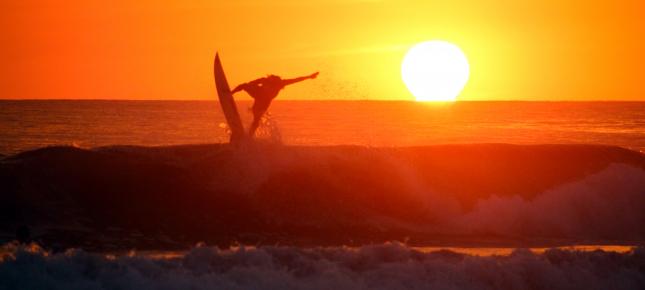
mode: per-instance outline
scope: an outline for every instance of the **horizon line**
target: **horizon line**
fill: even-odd
[[[609,100],[602,99],[594,100],[574,100],[570,99],[552,100],[543,100],[539,99],[535,100],[505,99],[472,100],[437,101],[417,101],[413,99],[408,100],[396,99],[277,99],[272,102],[281,102],[285,101],[296,102],[305,102],[309,101],[324,102],[330,101],[331,102],[407,102],[435,104],[441,104],[461,102],[645,102],[645,100],[631,100],[627,99]],[[96,98],[8,98],[4,99],[0,99],[0,101],[175,101],[206,101],[204,102],[219,101],[216,99],[118,99]],[[253,101],[252,97],[235,101]]]

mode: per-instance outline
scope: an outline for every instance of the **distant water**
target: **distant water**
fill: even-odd
[[[411,102],[377,101],[276,101],[271,108],[270,126],[264,129],[264,136],[270,135],[286,144],[319,145],[353,144],[371,146],[401,146],[455,143],[505,143],[528,144],[551,143],[576,143],[616,145],[640,151],[645,151],[645,102],[459,102],[451,104],[431,104]],[[118,144],[145,145],[161,145],[224,142],[228,140],[224,118],[217,103],[208,101],[0,101],[0,154],[7,154],[50,145],[73,145],[88,147]],[[250,101],[242,101],[238,106],[246,125],[250,122]]]

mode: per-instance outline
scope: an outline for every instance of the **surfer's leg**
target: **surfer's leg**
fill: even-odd
[[[261,122],[262,117],[267,110],[270,104],[270,102],[260,102],[259,103],[257,99],[256,100],[253,105],[252,109],[254,117],[254,118],[251,125],[249,129],[249,136],[252,137],[254,136],[255,132],[259,126],[260,120]]]
[[[249,129],[249,135],[250,137],[254,137],[255,132],[257,129],[259,125],[260,118],[256,118],[254,117],[253,121]]]

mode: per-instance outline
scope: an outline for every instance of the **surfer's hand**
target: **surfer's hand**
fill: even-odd
[[[309,78],[313,79],[317,78],[317,77],[319,73],[320,72],[316,72],[314,73],[309,76]]]
[[[234,90],[230,93],[234,94],[242,90],[243,89],[243,85],[245,84],[241,84],[239,85],[233,89]]]

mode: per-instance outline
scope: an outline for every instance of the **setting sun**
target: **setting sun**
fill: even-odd
[[[454,101],[467,83],[470,71],[468,62],[465,55],[460,48],[453,44],[443,41],[428,41],[416,45],[408,51],[403,60],[402,67],[402,77],[404,82],[417,101]]]

